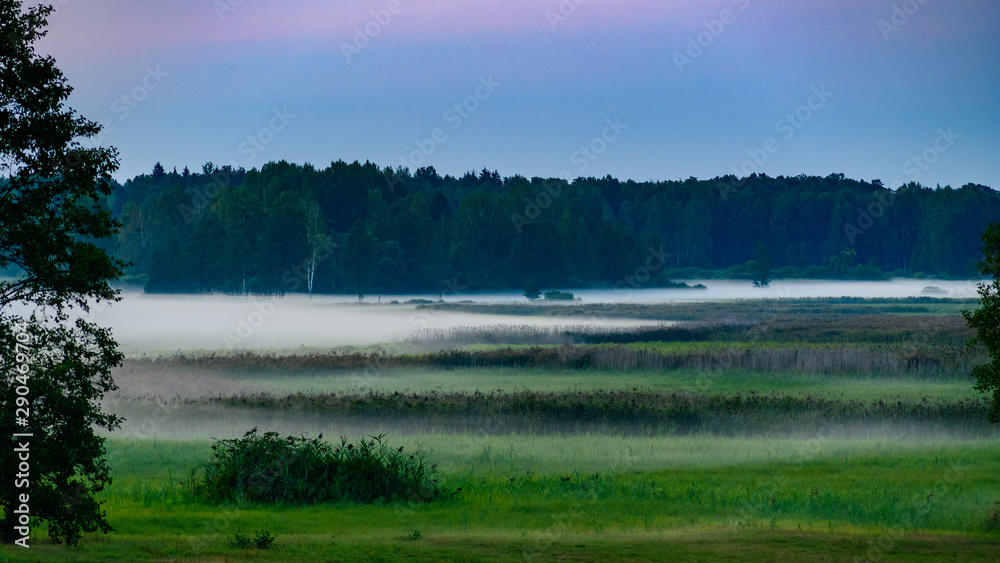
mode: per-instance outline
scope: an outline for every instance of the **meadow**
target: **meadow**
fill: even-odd
[[[39,533],[28,556],[5,548],[0,556],[20,560],[218,560],[670,561],[832,561],[995,560],[1000,550],[1000,429],[985,423],[986,404],[967,372],[984,354],[964,346],[970,335],[958,312],[970,303],[920,298],[906,300],[798,300],[608,306],[566,305],[536,306],[527,314],[521,306],[482,304],[436,305],[472,315],[611,316],[652,321],[638,326],[497,325],[416,331],[379,345],[279,351],[257,350],[131,354],[115,375],[121,389],[104,404],[129,420],[106,441],[115,483],[101,494],[115,533],[86,536],[76,549],[50,544]],[[385,433],[388,444],[425,457],[446,496],[425,503],[419,499],[373,503],[272,504],[211,501],[192,487],[212,459],[213,441],[241,435],[252,427],[334,442]],[[276,538],[267,549],[234,546],[234,538],[264,531]]]

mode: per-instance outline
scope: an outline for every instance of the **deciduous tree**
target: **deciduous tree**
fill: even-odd
[[[97,400],[115,388],[110,372],[123,358],[109,332],[82,318],[71,322],[72,309],[86,313],[93,301],[115,301],[118,293],[108,283],[121,274],[122,263],[111,258],[94,242],[116,235],[118,225],[98,201],[110,193],[110,174],[118,168],[117,153],[111,148],[84,148],[78,140],[97,135],[101,127],[63,106],[72,89],[51,58],[34,51],[53,8],[44,5],[25,9],[19,0],[0,0],[0,270],[14,266],[19,273],[12,279],[0,280],[0,453],[0,506],[3,510],[2,541],[26,543],[23,532],[45,521],[51,538],[75,545],[85,532],[112,530],[95,495],[111,482],[104,454],[104,439],[95,434],[94,428],[115,429],[122,420],[101,410]],[[14,476],[27,472],[22,481]],[[29,514],[20,514],[24,504]]]
[[[963,311],[963,315],[970,327],[976,330],[976,336],[969,342],[970,346],[979,345],[984,346],[990,358],[989,362],[975,367],[972,372],[977,381],[976,389],[987,394],[992,394],[988,418],[991,423],[1000,423],[1000,223],[993,222],[988,224],[982,235],[984,260],[979,264],[979,269],[982,274],[992,277],[993,281],[980,283],[978,287],[980,308],[974,311]]]

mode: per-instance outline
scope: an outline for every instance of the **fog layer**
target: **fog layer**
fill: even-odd
[[[439,296],[370,296],[360,305],[354,296],[342,295],[309,297],[302,295],[283,296],[152,295],[136,292],[125,292],[122,301],[111,306],[97,304],[86,318],[110,328],[126,355],[154,354],[184,351],[288,350],[356,346],[390,342],[423,329],[446,329],[455,327],[501,325],[562,326],[589,324],[605,326],[635,326],[649,323],[640,320],[499,316],[416,309],[415,305],[388,304],[393,300],[402,301],[417,297],[437,300]],[[705,280],[706,290],[665,289],[573,290],[583,303],[659,303],[676,301],[811,297],[906,297],[921,296],[970,298],[976,296],[976,281],[904,280],[885,282],[858,282],[799,280],[775,281],[769,288],[754,288],[748,281],[726,280]],[[484,294],[454,294],[441,296],[446,301],[526,301],[519,292]]]

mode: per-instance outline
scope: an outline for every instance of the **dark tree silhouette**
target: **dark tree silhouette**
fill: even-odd
[[[977,380],[976,390],[992,395],[988,418],[991,423],[1000,423],[1000,223],[993,222],[987,226],[982,236],[984,260],[979,264],[980,273],[993,278],[991,282],[980,283],[978,287],[980,308],[975,311],[962,311],[970,328],[976,329],[976,335],[969,344],[973,346],[979,343],[985,347],[990,359],[988,363],[974,367],[972,374]]]
[[[538,283],[536,279],[532,278],[526,284],[524,292],[524,296],[530,300],[538,300],[541,296],[541,291]]]
[[[770,249],[763,242],[758,242],[755,248],[755,259],[751,261],[751,265],[750,270],[754,286],[759,287],[766,287],[770,285],[772,273],[771,271],[772,265]]]
[[[347,236],[341,260],[342,271],[349,288],[357,292],[359,300],[363,300],[364,295],[371,287],[378,272],[377,242],[370,232],[365,221],[359,220],[351,229]]]
[[[0,267],[15,275],[0,282],[0,429],[5,444],[0,449],[0,506],[3,510],[2,535],[4,543],[26,543],[25,532],[45,521],[51,539],[76,544],[84,532],[112,530],[100,503],[93,497],[111,481],[104,457],[104,440],[93,432],[96,426],[114,430],[122,419],[102,412],[97,401],[115,387],[110,371],[122,358],[109,332],[84,319],[69,323],[69,308],[88,312],[93,301],[114,301],[119,298],[108,282],[121,274],[122,263],[109,257],[95,242],[115,235],[118,227],[108,211],[100,206],[110,191],[110,174],[118,168],[117,153],[111,148],[83,148],[77,140],[95,136],[101,128],[62,105],[72,91],[51,57],[36,54],[34,44],[42,37],[51,6],[24,8],[18,0],[0,0],[0,161]],[[26,313],[14,314],[14,305]]]

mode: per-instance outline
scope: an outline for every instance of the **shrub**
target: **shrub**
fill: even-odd
[[[546,290],[543,295],[545,300],[574,300],[574,295],[570,292],[566,292],[558,290]]]
[[[1000,530],[1000,501],[995,501],[989,510],[984,525],[986,531],[992,532]]]
[[[530,300],[537,300],[540,296],[540,289],[537,281],[533,278],[527,282],[523,295]]]
[[[342,436],[339,445],[333,446],[319,438],[283,437],[274,432],[259,434],[255,428],[239,439],[221,440],[211,447],[215,452],[213,461],[205,467],[203,479],[193,481],[195,493],[216,502],[226,501],[264,503],[314,504],[324,502],[342,502],[373,503],[379,501],[414,500],[430,501],[443,496],[436,482],[431,478],[434,468],[427,466],[419,453],[405,454],[402,447],[395,449],[385,444],[384,434],[361,440],[355,445]]]
[[[235,533],[229,543],[229,548],[243,550],[253,548],[262,549],[269,549],[277,537],[270,532],[261,528],[254,537],[246,536],[239,532]]]

